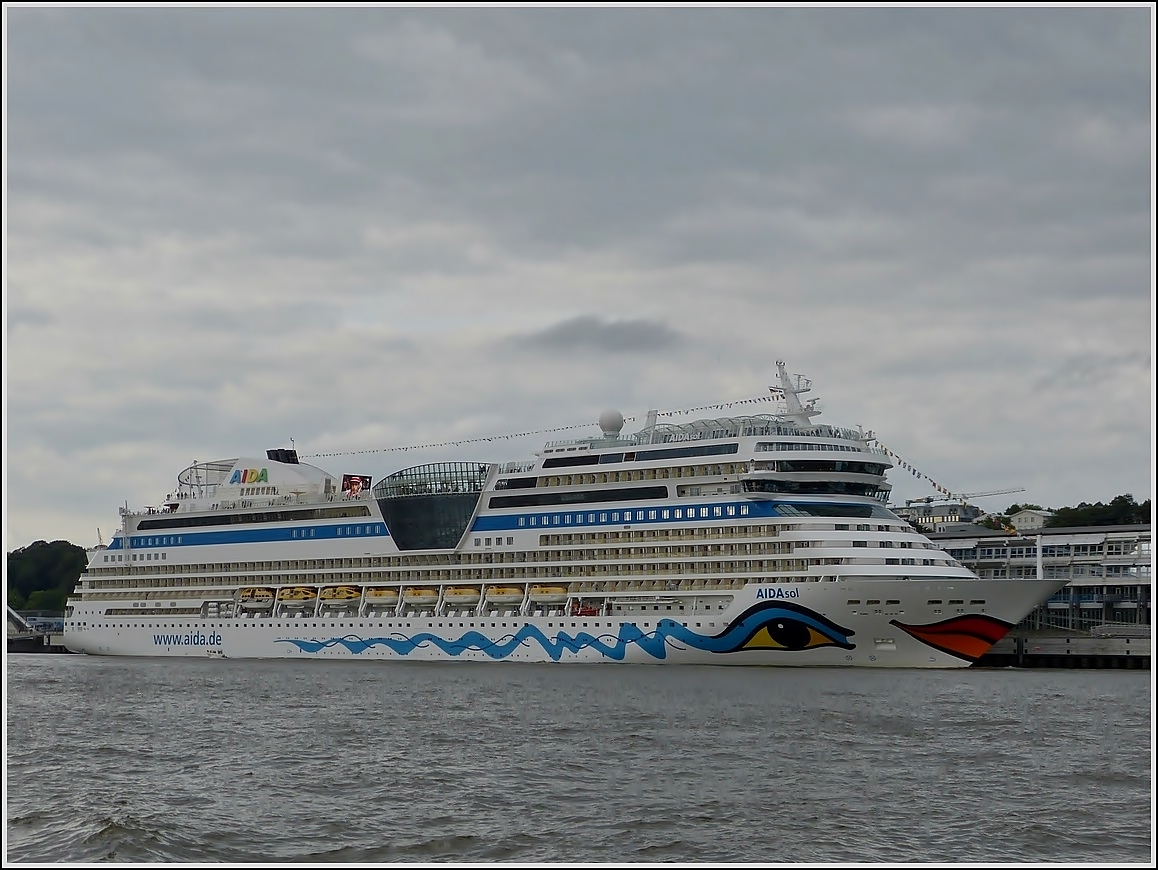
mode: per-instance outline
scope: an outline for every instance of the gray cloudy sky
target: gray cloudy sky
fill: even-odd
[[[640,422],[648,409],[679,410],[768,394],[778,357],[812,380],[827,423],[872,428],[884,444],[947,489],[966,493],[1024,486],[1025,492],[977,501],[991,510],[1022,500],[1054,508],[1126,494],[1149,499],[1153,482],[1152,8],[1121,8],[52,8],[6,7],[5,549],[61,538],[89,547],[118,525],[117,505],[157,504],[186,464],[294,446],[327,470],[380,476],[421,461],[517,459],[570,432],[411,450],[397,448],[591,423],[609,406]],[[891,475],[898,500],[935,491],[900,468]]]

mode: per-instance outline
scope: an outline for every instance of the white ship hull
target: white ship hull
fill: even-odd
[[[725,596],[733,599],[722,611],[680,615],[677,594],[659,595],[660,604],[640,604],[632,616],[560,612],[541,616],[459,614],[454,616],[247,615],[227,620],[166,618],[164,601],[154,617],[116,627],[66,631],[65,642],[71,651],[96,655],[437,661],[604,662],[784,666],[848,666],[926,668],[967,667],[975,661],[1031,608],[1058,588],[1056,582],[981,580],[958,583],[868,580],[838,582],[823,586],[807,584],[750,585]],[[954,594],[968,595],[972,605],[946,606]],[[864,604],[877,599],[898,604]]]

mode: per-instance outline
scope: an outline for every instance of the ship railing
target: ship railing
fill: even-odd
[[[771,415],[696,421],[680,424],[661,424],[632,435],[625,435],[615,439],[594,439],[549,441],[544,446],[548,449],[581,444],[601,447],[620,446],[637,446],[738,437],[772,437],[777,436],[815,438],[830,438],[863,442],[865,451],[887,456],[886,450],[868,444],[871,434],[860,430],[823,424],[797,427]]]
[[[177,512],[181,513],[211,511],[226,509],[275,507],[282,505],[310,505],[325,501],[369,501],[373,499],[372,495],[366,492],[346,499],[339,493],[324,495],[317,494],[307,495],[291,495],[213,500],[208,498],[200,498],[181,503],[179,509],[171,509],[167,506],[146,506],[139,508],[126,508],[122,506],[118,511],[122,516],[133,517]]]
[[[512,461],[505,464],[500,467],[500,473],[508,474],[513,473],[525,473],[534,469],[535,465],[535,461]]]

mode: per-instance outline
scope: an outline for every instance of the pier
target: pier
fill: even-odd
[[[46,628],[32,624],[10,606],[7,607],[7,642],[6,653],[68,653],[63,641],[63,633],[52,628]]]
[[[1151,665],[1151,640],[1148,626],[1127,627],[1121,626],[1104,626],[1111,631],[1072,632],[1015,630],[996,644],[972,666],[981,667],[1066,668],[1073,669],[1149,669]]]

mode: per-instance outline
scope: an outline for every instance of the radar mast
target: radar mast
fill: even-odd
[[[811,389],[811,381],[799,375],[791,376],[787,373],[784,361],[778,360],[776,364],[787,410],[787,419],[799,426],[812,426],[811,418],[821,413],[815,406],[817,399],[812,399],[805,405],[800,402],[799,396]]]

